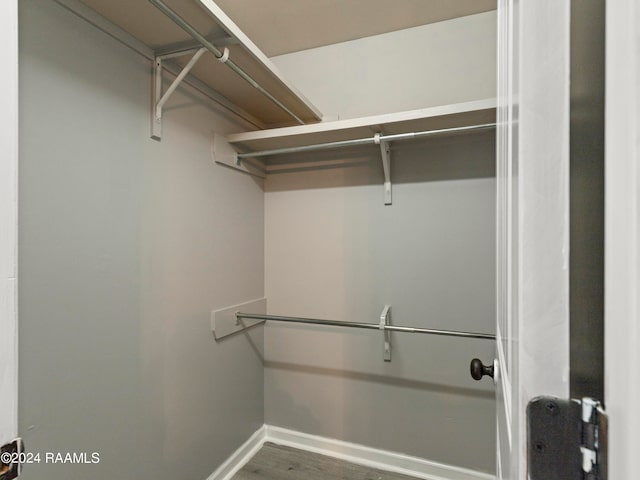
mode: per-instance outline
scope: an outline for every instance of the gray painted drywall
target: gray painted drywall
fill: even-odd
[[[278,56],[272,59],[285,75],[325,114],[325,118],[347,118],[386,113],[495,97],[496,73],[496,11],[479,14],[309,50]]]
[[[149,139],[150,63],[49,0],[20,1],[20,286],[20,381],[19,428],[29,452],[99,452],[99,465],[26,465],[24,479],[205,479],[263,423],[262,328],[215,343],[210,330],[210,310],[263,296],[263,191],[260,181],[214,164],[210,156],[210,133],[244,129],[190,90],[181,88],[165,110],[164,137],[161,143]]]
[[[319,156],[348,165],[309,169],[303,160],[315,157],[306,155],[295,165],[269,177],[265,185],[265,285],[270,313],[377,323],[383,305],[391,304],[394,324],[486,332],[495,330],[495,142],[493,132],[463,136],[450,136],[392,146],[393,206],[383,206],[382,170],[377,149],[323,153]],[[474,382],[469,376],[469,362],[475,356],[490,364],[495,353],[492,341],[393,334],[392,363],[383,362],[381,333],[272,323],[265,328],[265,420],[269,424],[366,445],[486,472],[495,470],[495,403],[491,381]],[[317,63],[319,58],[351,58],[354,70],[370,71],[378,60],[351,54],[360,50],[354,41],[313,51],[290,54],[285,62],[275,59],[286,75],[298,80],[298,87],[320,106],[332,104],[331,95],[362,90],[360,97],[342,98],[340,106],[359,115],[374,114],[379,106],[363,99],[375,94],[376,83],[353,75],[341,79],[343,88],[320,89],[306,73],[312,69],[331,84],[340,71],[340,62]],[[456,94],[461,102],[487,95],[474,87],[496,82],[492,71],[470,68]],[[492,13],[454,21],[456,35],[463,35],[458,23],[468,25],[467,39],[482,37],[484,42],[494,42],[493,30],[486,30],[486,19],[496,19]],[[426,65],[413,65],[403,73],[420,72],[414,82],[437,92],[445,79]],[[450,56],[468,54],[471,67],[480,62],[495,65],[495,46],[481,52],[471,49]],[[419,90],[410,106],[402,96],[390,96],[387,111],[425,106]],[[435,27],[444,36],[446,24]]]

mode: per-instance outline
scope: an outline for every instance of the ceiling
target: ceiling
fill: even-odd
[[[216,2],[227,14],[268,57],[346,41],[488,11],[496,9],[496,0],[216,0]]]
[[[225,13],[268,57],[404,29],[488,11],[496,8],[496,0],[214,0]],[[87,5],[135,36],[140,40],[153,48],[182,41],[190,38],[146,0],[81,0]],[[214,35],[221,32],[198,0],[163,0],[204,35]]]

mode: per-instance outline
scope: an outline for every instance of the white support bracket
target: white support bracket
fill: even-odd
[[[249,174],[263,178],[266,178],[266,170],[264,164],[257,159],[251,159],[240,160],[236,151],[232,145],[228,143],[224,136],[214,132],[211,151],[214,162],[221,164],[234,169],[242,171]]]
[[[176,55],[172,54],[164,56],[156,56],[154,64],[154,100],[152,116],[152,127],[151,138],[160,140],[162,136],[162,110],[164,105],[173,93],[195,65],[200,58],[208,49],[204,48],[199,48],[177,76],[164,94],[162,92],[162,62],[164,58],[171,58]],[[188,51],[183,54],[191,53]]]
[[[240,311],[248,313],[266,314],[267,308],[267,298],[261,298],[241,304],[232,306],[217,310],[211,312],[211,328],[217,341],[224,337],[247,329],[253,326],[264,322],[264,320],[237,319],[236,313]]]
[[[388,325],[391,325],[391,305],[385,305],[380,316],[380,328],[383,332],[384,338],[383,337],[384,355],[384,361],[389,362],[391,361],[391,332],[384,328]]]
[[[391,182],[391,175],[390,166],[391,162],[390,147],[389,142],[383,141],[380,138],[381,133],[376,133],[374,136],[375,143],[380,145],[381,154],[383,170],[384,174],[384,201],[385,205],[392,205]]]

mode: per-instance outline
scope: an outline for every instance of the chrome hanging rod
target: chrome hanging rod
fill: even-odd
[[[224,53],[211,43],[192,26],[175,12],[161,0],[149,0],[152,4],[197,41],[208,50],[219,60],[223,58]],[[240,67],[231,60],[227,59],[223,61],[227,66],[264,95],[276,105],[292,117],[301,125],[306,123],[281,102],[272,95]]]
[[[496,123],[489,123],[476,125],[424,131],[386,135],[382,135],[378,134],[371,137],[309,145],[290,147],[253,152],[241,153],[237,154],[237,158],[241,160],[245,158],[252,158],[282,154],[297,153],[309,151],[315,151],[336,148],[361,145],[376,144],[383,142],[399,141],[412,139],[449,133],[461,132],[495,128]]]
[[[495,340],[496,336],[492,334],[447,330],[410,327],[390,325],[353,322],[330,320],[295,317],[256,314],[236,312],[236,317],[238,320],[242,318],[246,319],[287,322],[309,324],[356,328],[390,331],[409,333],[417,333],[468,338]]]

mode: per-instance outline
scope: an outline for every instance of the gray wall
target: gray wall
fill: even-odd
[[[30,452],[99,452],[99,465],[28,465],[24,479],[204,479],[263,423],[263,367],[259,352],[263,342],[261,328],[216,344],[210,332],[209,311],[263,295],[263,190],[258,181],[213,163],[210,157],[210,131],[244,130],[193,92],[181,89],[165,111],[164,139],[159,143],[149,139],[150,63],[48,0],[20,1],[20,251],[20,386],[19,429]]]
[[[496,11],[483,13],[356,40],[279,56],[272,59],[283,73],[322,111],[326,118],[350,118],[367,115],[381,114],[495,97],[496,81]]]
[[[384,206],[379,150],[355,150],[307,155],[267,180],[265,202],[265,256],[266,292],[270,313],[376,323],[384,304],[391,304],[394,324],[493,333],[495,320],[495,149],[493,132],[464,136],[452,136],[392,146],[393,206]],[[348,441],[487,472],[495,471],[495,406],[492,382],[474,382],[469,375],[469,361],[475,356],[490,364],[495,353],[492,341],[393,334],[392,363],[383,363],[381,334],[375,332],[272,324],[265,329],[265,420],[269,424]],[[414,31],[384,35],[392,50],[405,55],[404,70],[393,73],[397,77],[414,75],[414,103],[406,104],[405,92],[390,83],[386,98],[388,111],[482,98],[495,88],[494,68],[470,69],[455,89],[448,83],[450,71],[463,70],[465,61],[495,65],[495,12],[453,21],[451,31],[443,24],[421,27],[423,42],[416,40]],[[342,100],[350,115],[374,114],[379,106],[371,100],[387,80],[360,76],[339,77],[343,64],[354,64],[353,69],[372,72],[381,59],[364,55],[357,41],[276,58],[276,63],[318,105],[331,105],[330,95],[359,90],[360,94]],[[434,34],[436,30],[440,39],[456,36],[456,49],[439,52],[440,58],[452,57],[449,70],[417,54]],[[304,161],[320,157],[345,165],[310,169]],[[407,34],[415,40],[412,51],[395,47],[403,44]],[[429,90],[430,99],[422,95],[418,85]],[[440,103],[436,92],[447,90]]]

